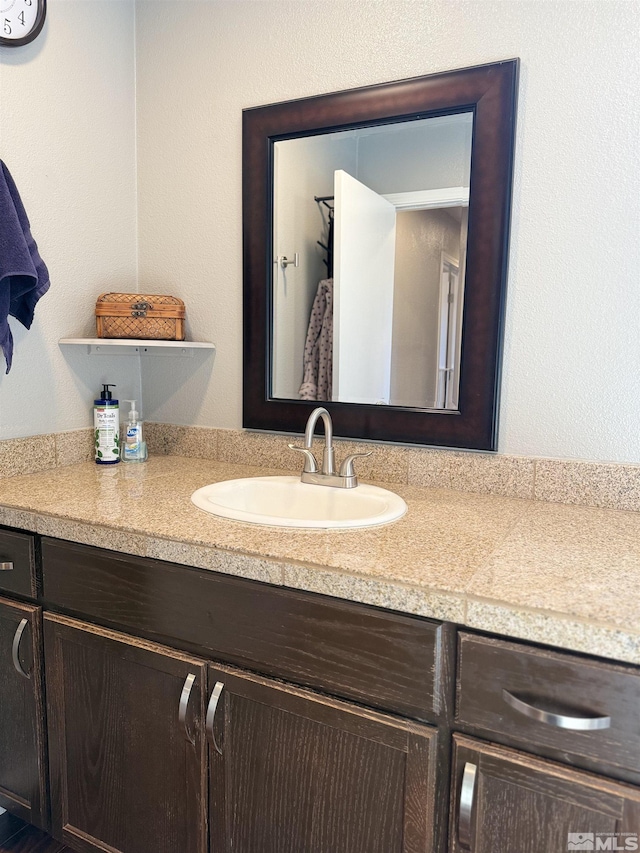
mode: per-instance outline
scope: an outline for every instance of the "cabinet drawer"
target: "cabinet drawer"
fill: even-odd
[[[34,537],[29,534],[0,529],[0,590],[25,596],[35,598],[37,594],[36,582]]]
[[[509,642],[461,633],[459,637],[459,656],[456,705],[456,724],[465,731],[486,736],[505,744],[523,747],[528,751],[556,758],[627,781],[640,782],[640,670],[632,667],[591,660],[567,653],[549,651]]]
[[[221,574],[50,539],[43,539],[43,591],[48,606],[183,648],[261,673],[422,720],[436,721],[444,717],[449,691],[450,666],[441,652],[450,635],[447,627],[440,623]]]

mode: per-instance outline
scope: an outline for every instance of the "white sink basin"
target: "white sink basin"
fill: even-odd
[[[283,527],[306,528],[359,528],[381,525],[397,519],[405,514],[407,507],[403,499],[388,490],[366,484],[349,489],[303,484],[297,476],[276,476],[240,479],[215,483],[201,488],[194,492],[190,499],[196,506],[217,516],[250,523]]]

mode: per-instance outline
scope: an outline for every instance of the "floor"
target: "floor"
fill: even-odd
[[[72,849],[64,844],[56,841],[45,833],[27,824],[6,812],[0,816],[0,853],[75,853]]]

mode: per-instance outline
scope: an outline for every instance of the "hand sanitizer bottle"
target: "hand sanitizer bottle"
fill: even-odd
[[[121,460],[127,462],[144,462],[147,458],[147,446],[142,437],[142,423],[138,419],[138,413],[135,400],[124,400],[132,405],[128,414],[125,428],[124,439],[121,449]]]

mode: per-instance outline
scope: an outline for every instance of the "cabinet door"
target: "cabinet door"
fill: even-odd
[[[46,827],[46,769],[41,622],[39,608],[0,598],[0,805],[20,818],[42,827]]]
[[[66,618],[46,614],[45,623],[53,833],[81,853],[104,851],[115,853],[201,853],[206,851],[207,806],[206,753],[203,724],[206,669],[204,662],[167,648]]]
[[[603,850],[637,850],[640,837],[640,790],[591,774],[515,751],[461,736],[454,736],[450,846],[451,852],[468,851],[480,853],[552,853],[574,849]]]
[[[409,722],[217,665],[209,670],[210,699],[207,712],[207,732],[210,743],[211,853],[431,853],[434,849],[434,813],[437,729]]]

